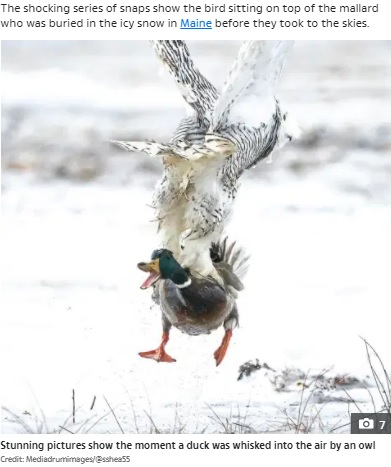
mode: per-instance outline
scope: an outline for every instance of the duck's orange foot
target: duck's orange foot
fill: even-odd
[[[139,355],[144,358],[147,358],[152,359],[159,363],[160,362],[168,362],[166,363],[176,362],[176,360],[174,359],[165,352],[165,347],[169,339],[169,333],[166,331],[164,331],[162,337],[162,341],[159,347],[155,350],[144,352],[140,352]]]
[[[159,347],[158,349],[150,351],[145,352],[141,352],[139,353],[140,357],[152,359],[159,363],[160,362],[166,362],[170,363],[172,362],[176,362],[176,360],[167,354],[164,349],[163,349]]]
[[[223,360],[227,351],[231,337],[232,337],[232,330],[228,329],[225,333],[224,337],[220,346],[214,353],[214,357],[216,361],[216,366],[219,366]]]

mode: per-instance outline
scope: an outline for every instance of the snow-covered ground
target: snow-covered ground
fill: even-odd
[[[275,155],[244,178],[229,234],[245,245],[252,256],[252,265],[239,301],[240,323],[224,362],[216,369],[212,355],[222,339],[222,329],[208,336],[190,337],[173,329],[167,351],[178,360],[176,364],[160,364],[139,358],[138,352],[157,347],[161,333],[159,309],[152,307],[149,293],[138,288],[145,276],[136,267],[137,262],[147,259],[157,243],[149,205],[152,187],[159,176],[159,166],[137,154],[125,154],[107,146],[103,141],[120,137],[166,139],[181,115],[181,102],[168,76],[159,74],[156,60],[146,43],[130,42],[4,42],[2,46],[2,259],[3,263],[1,356],[2,360],[2,433],[70,430],[97,433],[131,432],[168,431],[200,432],[294,430],[287,416],[297,421],[304,380],[308,371],[304,400],[312,394],[305,411],[308,416],[323,408],[312,429],[327,431],[348,422],[348,392],[363,410],[372,411],[372,401],[363,386],[372,384],[362,336],[374,345],[390,369],[389,343],[391,298],[390,287],[391,239],[391,42],[299,42],[284,75],[280,93],[304,130],[303,139]],[[200,67],[220,85],[239,44],[232,42],[190,43]],[[256,358],[270,366],[237,380],[240,364]],[[348,374],[360,381],[334,388],[328,378]],[[324,378],[313,381],[320,372],[331,369]],[[372,388],[377,408],[381,407],[376,390]],[[73,389],[76,412],[73,424]],[[349,432],[348,425],[336,431]]]

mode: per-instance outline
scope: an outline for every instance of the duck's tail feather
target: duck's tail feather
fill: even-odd
[[[215,243],[213,243],[210,249],[211,258],[214,263],[226,263],[232,268],[232,272],[242,281],[248,271],[249,267],[249,261],[250,257],[245,252],[243,248],[236,245],[236,241],[230,242],[227,236],[225,238]]]

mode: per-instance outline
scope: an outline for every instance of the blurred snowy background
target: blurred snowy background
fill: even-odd
[[[144,276],[134,265],[148,258],[156,243],[149,205],[152,189],[160,175],[160,163],[140,154],[125,153],[107,144],[110,139],[144,139],[167,140],[183,113],[182,100],[146,42],[32,41],[2,42],[2,255],[4,264],[1,350],[3,358],[2,432],[57,431],[62,423],[73,431],[118,432],[118,427],[105,399],[114,407],[123,429],[129,432],[153,430],[150,418],[163,431],[222,431],[216,415],[242,421],[231,428],[244,425],[259,430],[289,430],[283,410],[296,411],[304,376],[309,368],[315,375],[330,366],[334,375],[347,373],[366,380],[369,369],[360,335],[370,340],[389,365],[391,228],[391,42],[298,42],[284,72],[279,95],[303,128],[303,137],[245,175],[229,232],[253,254],[252,267],[239,303],[241,323],[223,364],[216,370],[212,355],[223,333],[194,338],[173,331],[168,350],[178,361],[175,365],[156,364],[139,358],[137,352],[156,347],[161,333],[159,310],[151,307],[149,293],[138,290]],[[215,85],[222,85],[240,42],[201,41],[188,43],[197,65]],[[322,388],[313,404],[329,402],[323,422],[326,432],[346,419],[347,407],[338,391],[332,396]],[[264,368],[236,382],[239,365],[256,357],[277,371],[272,375]],[[274,382],[285,370],[298,377],[286,382],[284,391]],[[354,388],[364,410],[372,411],[366,391]],[[76,421],[72,421],[72,389],[76,395]]]

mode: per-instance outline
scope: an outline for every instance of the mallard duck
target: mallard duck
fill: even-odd
[[[165,348],[169,338],[169,333],[172,326],[189,335],[207,334],[223,325],[225,333],[221,344],[214,354],[217,366],[222,362],[227,351],[233,330],[238,324],[238,311],[236,302],[237,294],[244,288],[241,279],[248,269],[248,258],[241,249],[235,247],[235,243],[229,245],[226,238],[223,242],[211,245],[210,252],[211,259],[222,280],[218,281],[211,277],[204,277],[181,266],[170,250],[164,249],[155,250],[152,254],[151,261],[139,263],[137,268],[150,274],[141,286],[141,290],[155,286],[155,300],[160,306],[162,313],[163,334],[160,346],[154,350],[139,353],[140,357],[153,359],[158,362],[175,362],[176,360],[166,353]]]
[[[218,241],[223,234],[226,223],[230,215],[242,174],[270,155],[274,148],[283,144],[297,134],[297,129],[274,95],[276,85],[284,63],[292,45],[291,41],[244,41],[220,94],[195,66],[185,41],[152,41],[154,50],[175,80],[190,112],[182,120],[168,143],[125,141],[114,141],[117,145],[129,151],[142,151],[153,157],[162,159],[164,170],[163,176],[156,188],[152,204],[155,210],[155,216],[162,239],[162,246],[172,252],[182,266],[189,267],[203,275],[218,278],[208,253],[211,243]]]

